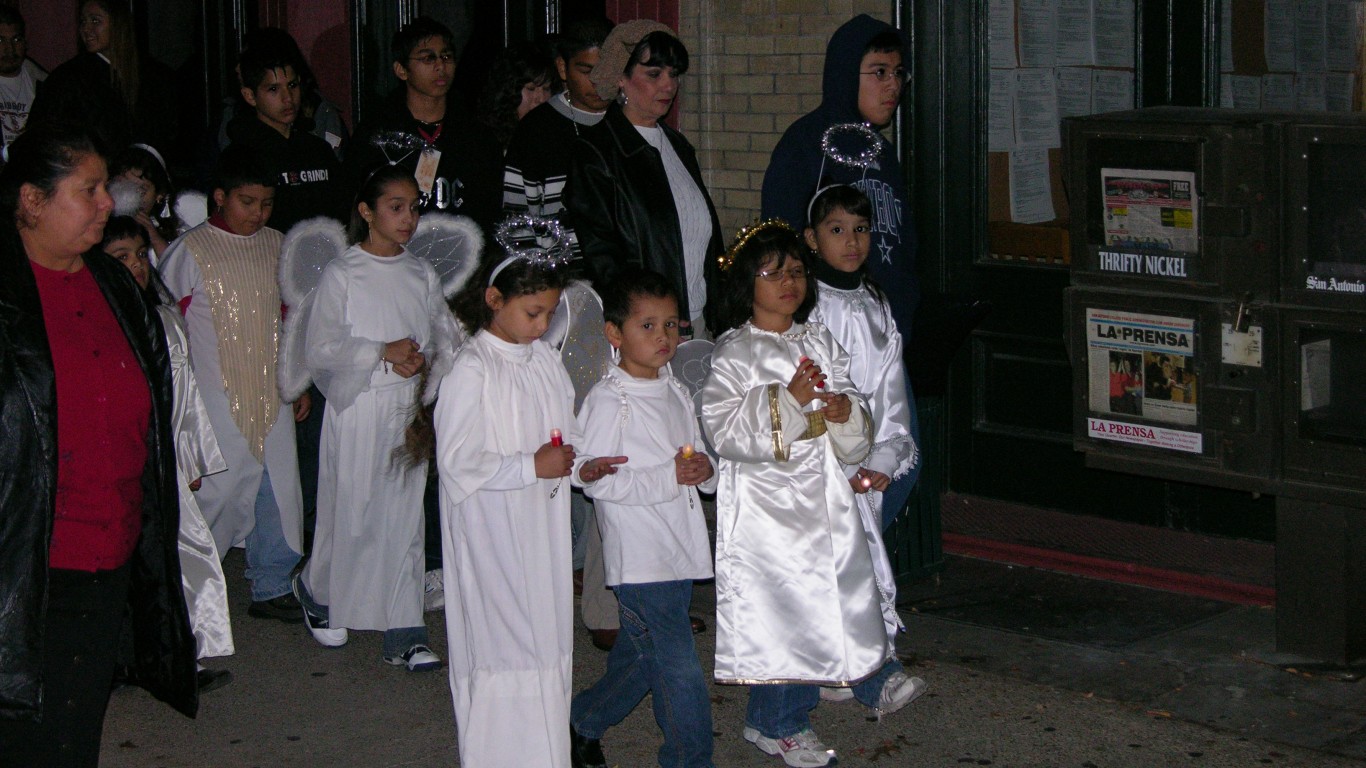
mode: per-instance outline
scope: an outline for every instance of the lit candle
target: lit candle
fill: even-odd
[[[692,458],[696,452],[693,444],[689,443],[682,446],[682,458],[686,460]]]
[[[550,442],[552,446],[558,447],[563,445],[562,433],[558,428],[551,429]]]
[[[865,476],[861,478],[861,485],[865,490],[870,488],[872,484],[871,478]]]

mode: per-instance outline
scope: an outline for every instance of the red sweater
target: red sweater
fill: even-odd
[[[56,379],[58,468],[55,517],[50,549],[50,568],[90,571],[118,568],[128,561],[140,535],[143,493],[141,482],[147,455],[146,439],[151,413],[151,397],[146,378],[111,308],[88,269],[72,273],[51,270],[31,263],[38,287]]]

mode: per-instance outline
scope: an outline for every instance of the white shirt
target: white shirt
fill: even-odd
[[[657,379],[638,379],[614,365],[586,397],[578,417],[583,436],[582,453],[593,456],[627,456],[628,461],[584,490],[595,500],[602,541],[607,585],[636,584],[711,578],[713,574],[709,542],[698,489],[677,483],[674,456],[685,444],[704,445],[690,398],[665,368]],[[716,474],[699,487],[707,493],[715,489]]]
[[[0,76],[0,127],[5,145],[9,144],[23,132],[36,93],[36,83],[45,79],[48,75],[40,67],[27,58],[22,64],[19,73],[12,77]]]
[[[700,318],[707,299],[704,266],[707,250],[712,234],[712,222],[706,199],[659,126],[650,127],[634,126],[643,138],[660,152],[679,222],[685,269],[688,305],[694,316],[690,321]]]

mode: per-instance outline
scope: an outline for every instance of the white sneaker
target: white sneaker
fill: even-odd
[[[438,568],[426,572],[424,579],[424,612],[438,611],[444,608],[445,600],[444,601],[443,569]]]
[[[851,687],[844,687],[822,686],[820,689],[820,700],[828,702],[841,702],[850,700],[854,698],[854,694]]]
[[[905,672],[899,671],[894,673],[886,680],[879,697],[879,703],[875,710],[879,718],[884,715],[893,713],[906,706],[925,692],[929,685],[921,678],[908,676]]]
[[[348,641],[348,633],[346,628],[330,628],[328,620],[311,614],[303,597],[302,573],[296,573],[292,580],[292,587],[294,595],[301,605],[305,625],[315,640],[325,647],[333,648],[345,645]]]
[[[808,728],[790,736],[774,739],[763,736],[757,729],[746,726],[743,731],[743,737],[767,754],[781,756],[786,765],[796,768],[817,768],[837,763],[835,751],[823,744],[812,729]]]
[[[442,665],[442,660],[426,645],[419,644],[413,646],[399,656],[385,656],[383,661],[396,666],[406,666],[409,671],[413,672],[439,669]]]

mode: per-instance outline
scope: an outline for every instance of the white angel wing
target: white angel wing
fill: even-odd
[[[483,234],[479,226],[469,217],[438,213],[431,213],[422,215],[416,230],[407,245],[409,252],[427,260],[435,267],[445,295],[449,299],[459,291],[477,268],[484,242]]]
[[[603,331],[604,321],[602,305],[599,297],[586,281],[574,280],[563,290],[554,323],[562,313],[565,317],[564,337],[559,347],[562,359],[575,389],[575,410],[576,414],[590,390],[602,377],[611,363],[611,350]]]
[[[687,389],[692,398],[698,416],[701,416],[701,391],[711,371],[713,353],[715,346],[711,340],[691,339],[680,344],[670,365],[673,374]]]
[[[208,199],[203,193],[196,190],[185,190],[177,193],[174,210],[181,226],[181,234],[207,220],[208,216]]]
[[[287,308],[277,368],[277,381],[283,400],[293,402],[308,388],[311,378],[306,362],[308,321],[312,305],[312,297],[326,265],[343,253],[347,247],[345,231],[339,222],[329,217],[318,217],[300,222],[290,229],[283,240],[279,268],[279,278],[281,297]]]

